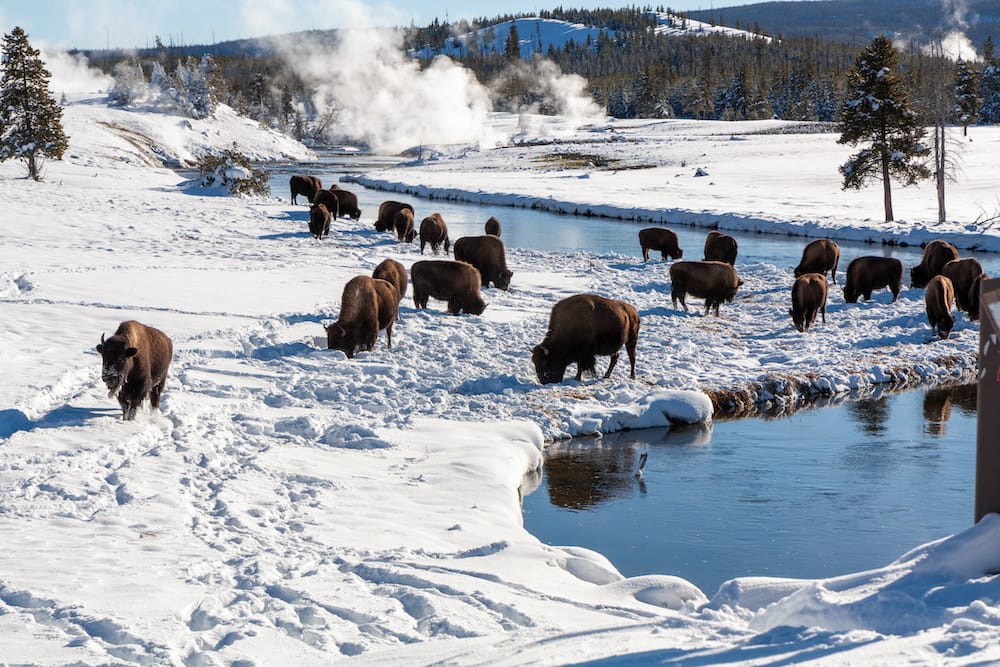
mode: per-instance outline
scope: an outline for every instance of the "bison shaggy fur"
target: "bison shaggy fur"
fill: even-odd
[[[310,233],[317,239],[321,239],[329,234],[331,215],[325,204],[321,203],[316,203],[311,206],[310,211],[310,216],[308,225]]]
[[[925,288],[934,276],[939,275],[945,264],[959,257],[957,248],[950,243],[940,240],[933,240],[925,246],[921,262],[910,269],[911,286],[915,288]]]
[[[618,360],[620,348],[624,345],[630,360],[630,378],[635,379],[635,360],[640,318],[636,308],[625,302],[591,294],[579,294],[561,300],[553,306],[546,335],[540,343],[532,349],[532,359],[539,382],[545,384],[561,382],[569,363],[577,364],[576,380],[580,381],[585,370],[595,375],[596,355],[610,356],[610,362],[604,378],[609,378]]]
[[[104,333],[95,349],[102,355],[102,370],[101,377],[108,389],[109,397],[116,396],[121,407],[124,420],[133,420],[139,407],[148,398],[152,409],[158,409],[173,351],[171,339],[161,331],[134,320],[122,321],[113,335],[105,341]]]
[[[707,235],[704,248],[704,261],[722,261],[734,266],[738,251],[738,243],[734,237],[712,230]]]
[[[447,312],[454,314],[464,313],[478,315],[484,311],[487,305],[483,300],[480,293],[481,278],[478,270],[473,266],[465,262],[446,260],[421,260],[411,266],[410,274],[413,287],[413,298],[416,308],[426,308],[429,296],[447,302]]]
[[[501,225],[499,221],[495,216],[491,216],[484,224],[484,230],[485,234],[497,237],[501,237]]]
[[[414,224],[414,215],[412,209],[406,208],[401,208],[396,212],[393,220],[393,224],[398,240],[408,243],[412,242],[416,235]]]
[[[321,189],[318,190],[313,199],[314,205],[321,204],[325,206],[328,210],[332,220],[336,220],[340,215],[339,201],[336,196],[332,194],[330,190]]]
[[[421,221],[419,233],[420,237],[420,252],[423,253],[426,244],[430,244],[432,251],[437,255],[439,245],[443,244],[445,254],[448,254],[450,247],[450,242],[446,224],[441,214],[436,212],[431,215],[426,217]]]
[[[825,276],[817,273],[807,273],[797,278],[792,286],[791,295],[792,306],[790,312],[796,330],[800,332],[806,332],[814,322],[818,311],[822,314],[822,320],[825,324],[825,316],[828,288]]]
[[[292,204],[297,204],[297,195],[305,195],[310,203],[313,203],[315,195],[322,187],[321,179],[314,176],[292,175],[289,180],[289,184]]]
[[[513,272],[507,269],[504,243],[497,236],[488,235],[470,237],[462,237],[455,242],[453,249],[453,255],[456,260],[465,261],[473,265],[479,270],[483,287],[488,287],[492,282],[498,289],[508,290]]]
[[[896,301],[901,288],[902,281],[903,263],[895,258],[875,256],[862,256],[854,259],[849,263],[843,289],[845,301],[849,303],[856,303],[860,296],[866,301],[871,300],[873,291],[888,287],[892,294],[892,302]]]
[[[983,274],[983,268],[979,261],[974,258],[966,258],[947,262],[942,268],[940,274],[949,278],[953,284],[956,306],[960,311],[969,312],[970,308],[969,294],[972,285],[976,278]]]
[[[829,239],[818,239],[807,244],[803,251],[802,257],[799,264],[793,271],[796,278],[806,273],[819,273],[825,276],[826,271],[830,270],[831,280],[836,285],[836,272],[840,256],[840,249],[838,244]]]
[[[690,295],[705,299],[705,311],[707,315],[713,308],[716,315],[719,315],[719,306],[722,301],[732,302],[737,290],[742,283],[732,265],[717,261],[683,261],[672,264],[669,271],[671,280],[671,300],[675,308],[678,300],[687,312],[686,296]]]
[[[952,305],[954,300],[954,287],[950,279],[940,274],[930,279],[926,287],[925,300],[927,317],[933,331],[937,333],[942,340],[948,338],[954,325],[955,319],[951,312]]]
[[[386,200],[380,204],[377,218],[374,224],[376,231],[382,232],[395,230],[395,217],[397,212],[402,209],[407,209],[412,213],[414,210],[412,204],[391,200]]]
[[[678,238],[674,232],[665,228],[646,228],[639,231],[638,236],[644,261],[648,261],[650,250],[660,251],[662,258],[681,259],[684,253],[679,245]]]
[[[390,328],[396,316],[396,307],[387,305],[382,306],[392,314],[379,312],[380,303],[390,303],[394,301],[398,305],[398,293],[393,286],[385,281],[359,275],[348,281],[343,290],[338,320],[326,327],[328,349],[336,349],[344,352],[348,358],[353,358],[358,351],[366,351],[374,348],[380,329]],[[384,287],[377,287],[376,282],[385,283]],[[391,331],[387,333],[391,348]]]
[[[405,267],[398,261],[391,259],[384,259],[374,270],[371,277],[384,280],[395,286],[401,298],[406,294],[408,276]]]

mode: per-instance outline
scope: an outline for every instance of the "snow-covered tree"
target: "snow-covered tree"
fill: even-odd
[[[979,90],[982,101],[979,113],[980,122],[987,124],[1000,124],[1000,63],[987,61],[981,73]]]
[[[39,50],[32,48],[23,29],[16,27],[4,36],[0,83],[0,162],[12,158],[24,160],[31,179],[40,180],[40,167],[44,158],[60,159],[68,146],[68,138],[62,127],[62,110],[50,92],[48,82],[51,75],[45,68]]]
[[[963,136],[967,135],[968,126],[976,122],[979,116],[979,111],[982,106],[983,101],[979,94],[979,74],[961,58],[956,62],[954,83],[955,105],[954,112],[956,120],[963,128]]]
[[[868,144],[838,168],[843,177],[843,188],[859,189],[870,179],[883,180],[885,221],[893,221],[890,177],[896,177],[908,186],[931,175],[925,163],[930,148],[923,143],[926,132],[916,112],[911,106],[907,89],[901,77],[896,73],[898,54],[890,39],[882,35],[877,37],[865,48],[848,74],[848,94],[840,110],[839,128],[841,133],[838,143],[853,145]]]
[[[114,83],[108,94],[108,98],[110,102],[124,106],[129,105],[145,97],[149,90],[141,66],[137,62],[121,61],[114,66]]]

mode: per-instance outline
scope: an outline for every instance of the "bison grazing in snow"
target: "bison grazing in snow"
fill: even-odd
[[[719,315],[719,307],[722,301],[732,302],[741,282],[733,266],[724,262],[714,261],[682,261],[672,264],[669,271],[671,282],[671,297],[674,308],[678,300],[687,312],[686,299],[687,294],[705,299],[705,311],[707,315],[713,308],[716,315]]]
[[[386,281],[360,275],[351,279],[344,287],[338,320],[326,327],[328,348],[343,351],[348,358],[353,358],[358,351],[365,351],[373,349],[377,340],[379,330],[383,328],[390,329],[396,315],[396,307],[388,304],[398,304],[398,291]],[[388,312],[380,313],[380,304],[387,304],[382,307]],[[387,331],[387,334],[391,348],[391,331]],[[378,288],[376,282],[384,283],[384,287]]]
[[[407,209],[412,213],[414,210],[412,204],[390,200],[386,200],[380,204],[377,218],[374,224],[376,231],[382,232],[395,230],[395,217],[398,211],[402,209]]]
[[[473,237],[462,237],[455,242],[453,249],[453,255],[456,260],[465,261],[473,265],[479,270],[483,287],[488,287],[491,282],[499,289],[508,290],[513,272],[507,269],[504,243],[497,236],[488,235]]]
[[[817,312],[821,312],[824,324],[828,288],[825,276],[817,273],[807,273],[797,278],[794,283],[791,292],[792,307],[790,313],[796,330],[800,332],[806,332],[814,322]]]
[[[310,204],[314,202],[315,194],[322,189],[321,179],[317,177],[311,176],[294,175],[290,177],[289,183],[292,203],[297,205],[297,196],[301,194],[306,196]]]
[[[483,301],[480,292],[481,279],[478,270],[466,262],[446,260],[423,260],[412,264],[410,272],[413,289],[413,298],[416,308],[427,308],[428,297],[446,301],[448,312],[454,314],[464,313],[479,315],[485,310],[487,304]]]
[[[971,321],[978,321],[980,316],[981,282],[990,278],[986,273],[983,273],[976,277],[971,285],[967,296],[968,302],[968,316]]]
[[[888,287],[892,294],[892,302],[896,301],[901,288],[902,280],[903,264],[899,259],[876,256],[863,256],[854,259],[849,263],[843,289],[845,301],[849,303],[856,303],[860,295],[866,302],[872,298],[872,291]]]
[[[360,219],[362,212],[358,205],[358,199],[355,194],[347,190],[342,189],[336,183],[328,189],[338,200],[339,211],[340,215],[356,220]]]
[[[722,261],[734,266],[738,251],[738,244],[734,237],[712,230],[707,234],[704,250],[704,261]]]
[[[644,261],[648,261],[650,250],[659,251],[664,259],[668,256],[672,259],[679,259],[683,257],[683,252],[679,245],[677,235],[671,230],[664,228],[646,228],[639,231],[638,236]]]
[[[104,333],[95,349],[102,355],[102,370],[101,377],[108,389],[110,397],[116,395],[122,410],[124,420],[133,420],[138,409],[147,396],[153,409],[158,409],[173,351],[171,339],[159,330],[130,319],[121,323],[112,337],[105,340]]]
[[[401,208],[395,214],[393,221],[393,225],[399,241],[411,243],[416,236],[416,232],[414,226],[414,215],[412,209],[406,208]]]
[[[310,233],[317,239],[321,239],[329,234],[331,215],[327,207],[322,203],[316,203],[310,207],[310,217],[308,225]]]
[[[443,243],[445,254],[448,254],[450,247],[450,241],[448,237],[448,231],[444,220],[440,213],[435,213],[423,219],[420,225],[419,236],[420,234],[420,252],[423,253],[426,244],[430,244],[434,254],[438,254],[438,246]]]
[[[372,277],[384,280],[395,286],[401,298],[406,294],[408,276],[405,267],[397,261],[390,259],[384,259],[373,271]]]
[[[839,245],[829,239],[818,239],[807,244],[803,251],[802,257],[799,264],[794,270],[794,276],[797,278],[806,273],[819,273],[825,276],[827,269],[831,275],[831,281],[836,285],[836,272],[839,261],[840,251]]]
[[[484,224],[484,230],[485,234],[497,237],[501,237],[501,226],[499,220],[495,216],[491,216]]]
[[[944,276],[939,274],[930,279],[926,287],[925,300],[927,317],[932,329],[943,339],[949,338],[955,319],[951,312],[954,296],[954,288],[951,280]]]
[[[911,286],[915,288],[924,288],[934,276],[939,275],[942,269],[947,262],[958,259],[958,249],[953,245],[945,241],[933,240],[925,246],[921,262],[917,265],[911,268]]]
[[[562,382],[568,364],[577,363],[576,381],[580,380],[584,371],[595,373],[596,355],[611,356],[604,378],[609,378],[618,360],[620,348],[624,345],[630,360],[630,378],[635,379],[635,359],[640,320],[637,310],[628,303],[592,294],[580,294],[563,299],[553,306],[550,316],[548,330],[542,342],[532,349],[532,359],[539,382],[545,384]]]
[[[979,261],[974,258],[966,258],[947,262],[942,268],[940,275],[948,277],[954,286],[955,302],[959,311],[970,312],[969,292],[976,278],[983,274],[983,269]]]

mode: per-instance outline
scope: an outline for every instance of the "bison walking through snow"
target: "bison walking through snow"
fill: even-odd
[[[644,261],[648,261],[650,250],[660,251],[662,258],[681,259],[684,251],[679,247],[678,236],[672,231],[665,228],[646,228],[639,231],[638,236]]]
[[[479,315],[485,310],[487,304],[483,300],[480,293],[481,278],[478,270],[466,262],[446,260],[423,260],[412,264],[410,272],[413,289],[413,298],[416,308],[426,308],[429,296],[447,302],[447,312],[454,314],[464,313]]]
[[[944,276],[939,274],[930,279],[927,285],[925,296],[925,301],[927,317],[933,331],[937,333],[942,340],[948,338],[953,327],[955,319],[951,312],[954,299],[954,288],[951,280]]]
[[[396,308],[387,308],[392,312],[389,320],[385,314],[380,315],[379,307],[388,294],[384,287],[381,294],[376,285],[377,280],[367,276],[360,275],[351,279],[344,287],[338,320],[326,327],[328,348],[343,351],[348,358],[353,358],[358,351],[366,351],[374,348],[380,329],[390,327],[396,316]],[[384,280],[380,281],[397,295],[393,297],[398,305],[398,291]],[[389,332],[390,344],[391,348],[391,332]]]
[[[161,331],[134,320],[129,320],[121,323],[112,337],[105,340],[104,333],[96,349],[102,356],[102,378],[109,391],[109,397],[116,395],[122,410],[124,420],[133,420],[138,409],[144,400],[149,399],[151,408],[158,409],[173,351],[171,339]]]
[[[381,203],[379,207],[377,218],[374,224],[375,229],[380,232],[391,231],[395,229],[395,217],[398,211],[405,208],[409,210],[412,214],[414,210],[412,204],[390,200],[386,200]]]
[[[310,207],[310,217],[308,225],[310,233],[317,239],[321,239],[329,234],[331,215],[327,207],[322,203],[316,203]]]
[[[488,287],[491,281],[498,289],[508,290],[513,272],[507,269],[504,243],[497,236],[485,235],[473,237],[462,237],[455,242],[453,249],[453,255],[456,260],[465,261],[473,265],[479,270],[483,287]]]
[[[292,204],[297,204],[297,196],[301,194],[306,196],[310,204],[314,203],[315,194],[322,189],[321,179],[314,176],[292,175],[289,180],[291,199]]]
[[[431,215],[424,218],[421,223],[419,232],[420,238],[420,252],[422,255],[426,244],[430,244],[432,250],[434,254],[438,254],[438,248],[441,243],[447,256],[450,248],[450,242],[447,227],[441,214],[436,212]]]
[[[805,332],[813,325],[818,311],[822,314],[822,320],[825,324],[825,314],[828,288],[825,276],[817,273],[808,273],[796,278],[791,291],[791,298],[792,306],[790,312],[796,331]]]
[[[408,243],[412,242],[416,235],[414,224],[414,215],[412,209],[406,208],[401,208],[396,212],[393,220],[393,224],[398,240]]]
[[[713,308],[716,315],[719,315],[719,307],[722,301],[732,302],[737,290],[742,283],[732,265],[718,261],[683,261],[672,264],[669,271],[671,282],[671,300],[675,308],[678,300],[687,312],[686,296],[690,295],[705,299],[705,311],[707,315]]]
[[[610,362],[604,378],[609,378],[618,360],[620,348],[624,345],[630,361],[630,378],[635,379],[636,348],[640,322],[638,311],[628,303],[592,294],[580,294],[563,299],[553,306],[550,316],[548,330],[541,343],[532,349],[532,359],[539,382],[545,384],[561,382],[569,363],[577,364],[576,380],[581,380],[583,371],[595,373],[596,355],[610,356]]]
[[[856,303],[860,296],[866,301],[872,299],[872,291],[888,287],[892,294],[892,302],[896,301],[901,288],[902,280],[903,264],[899,259],[876,256],[863,256],[854,259],[849,263],[843,289],[845,301],[849,303]]]
[[[806,273],[819,273],[825,276],[826,271],[830,270],[831,282],[836,284],[836,271],[839,263],[840,253],[839,245],[829,239],[818,239],[807,244],[803,251],[802,257],[799,264],[794,270],[794,276],[797,278]]]

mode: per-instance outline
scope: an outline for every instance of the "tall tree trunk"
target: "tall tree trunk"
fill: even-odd
[[[889,166],[889,157],[887,153],[883,153],[882,158],[882,176],[884,196],[885,220],[888,222],[894,220],[892,208],[891,189]]]
[[[946,222],[945,196],[946,162],[946,153],[945,128],[943,119],[939,119],[935,122],[934,131],[934,146],[935,176],[938,205],[938,223]]]

